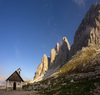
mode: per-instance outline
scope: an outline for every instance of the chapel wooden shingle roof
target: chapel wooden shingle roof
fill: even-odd
[[[8,80],[11,81],[17,81],[22,82],[20,81],[24,82],[24,81],[18,73],[16,70],[12,75],[7,78],[6,81]]]

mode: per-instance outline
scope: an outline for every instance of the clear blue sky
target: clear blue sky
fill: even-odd
[[[57,42],[61,43],[60,42],[63,37],[67,37],[68,41],[69,41],[70,45],[72,45],[74,37],[75,32],[80,24],[87,11],[90,7],[92,3],[95,3],[100,1],[98,0],[0,0],[0,75],[2,75],[8,77],[16,70],[20,67],[22,70],[21,74],[24,80],[25,79],[32,79],[36,70],[36,69],[40,63],[44,54],[45,54],[50,57],[50,52],[53,47],[54,49]]]

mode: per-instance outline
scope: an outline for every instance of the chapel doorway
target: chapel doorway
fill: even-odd
[[[16,82],[14,82],[13,85],[13,90],[16,90]]]

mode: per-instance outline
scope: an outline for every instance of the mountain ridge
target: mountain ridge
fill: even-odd
[[[36,79],[32,79],[31,84],[25,85],[23,88],[26,90],[36,90],[40,91],[41,94],[46,95],[100,95],[100,3],[95,3],[97,4],[92,4],[90,8],[83,19],[80,25],[75,34],[74,38],[74,42],[70,49],[68,46],[71,46],[65,41],[69,42],[66,39],[68,38],[63,38],[63,42],[65,42],[58,48],[59,45],[57,43],[56,47],[56,51],[54,48],[52,51],[51,56],[53,56],[53,58],[49,58],[53,60],[54,61],[49,61],[49,65],[50,67],[50,62],[52,62],[51,66],[44,75],[40,76]],[[32,81],[33,82],[35,83],[32,84]]]
[[[87,46],[91,47],[95,46],[100,47],[100,3],[95,3],[97,4],[92,4],[90,8],[87,12],[81,23],[78,28],[76,32],[74,37],[74,41],[70,49],[70,45],[66,37],[63,37],[62,41],[61,39],[61,44],[59,47],[59,43],[57,43],[55,49],[51,49],[51,55],[49,59],[48,59],[49,61],[45,64],[47,64],[47,68],[45,73],[41,73],[43,74],[42,77],[43,75],[42,79],[46,78],[46,77],[51,75],[59,69],[71,59],[73,55],[75,55],[80,49],[81,51],[83,47],[89,47]],[[38,67],[36,73],[41,71],[41,69],[38,69]],[[33,79],[36,79],[37,75],[35,73],[35,78]]]

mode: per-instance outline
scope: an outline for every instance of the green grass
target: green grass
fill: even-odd
[[[88,80],[88,78],[82,78],[74,79],[74,83],[69,82],[71,81],[71,76],[68,80],[68,77],[66,80],[66,76],[74,73],[76,74],[78,73],[82,73],[86,72],[86,73],[91,71],[91,67],[93,67],[89,65],[91,65],[91,62],[86,62],[90,59],[92,59],[91,61],[95,60],[91,58],[93,57],[92,56],[96,53],[97,48],[93,47],[85,47],[87,48],[83,48],[81,51],[77,52],[77,54],[73,56],[71,60],[68,61],[62,68],[57,71],[57,73],[60,75],[56,78],[51,77],[37,83],[33,84],[28,84],[22,87],[27,87],[27,88],[31,85],[36,85],[40,86],[40,84],[42,84],[47,85],[49,80],[50,82],[50,84],[48,88],[46,89],[42,89],[40,90],[40,94],[47,95],[55,95],[53,94],[57,95],[55,94],[60,95],[94,95],[90,93],[90,89],[91,90],[95,89],[94,83],[100,83],[100,78]],[[65,83],[68,84],[64,86],[61,84]],[[84,64],[86,64],[87,68],[84,67]],[[81,70],[84,69],[84,71]],[[53,84],[56,83],[55,85]]]
[[[95,88],[94,83],[100,82],[100,81],[99,77],[98,79],[95,79],[89,80],[85,78],[86,79],[81,79],[79,82],[79,80],[75,83],[69,83],[67,80],[67,84],[68,82],[69,84],[65,86],[62,86],[60,83],[53,87],[53,85],[51,89],[53,90],[50,91],[47,89],[41,91],[42,94],[47,95],[52,95],[58,93],[57,95],[93,95],[90,93],[90,89],[93,90]]]
[[[93,56],[93,54],[97,53],[96,52],[96,48],[87,47],[82,50],[78,52],[77,53],[76,55],[72,57],[72,59],[67,62],[64,66],[57,71],[61,76],[64,72],[64,75],[66,73],[70,73],[68,72],[73,73],[73,72],[76,73],[81,72],[82,68],[83,68],[83,64],[86,64],[86,61]]]
[[[32,85],[28,83],[27,85],[23,85],[22,88],[25,89],[23,88],[28,88],[29,86],[33,86]]]

